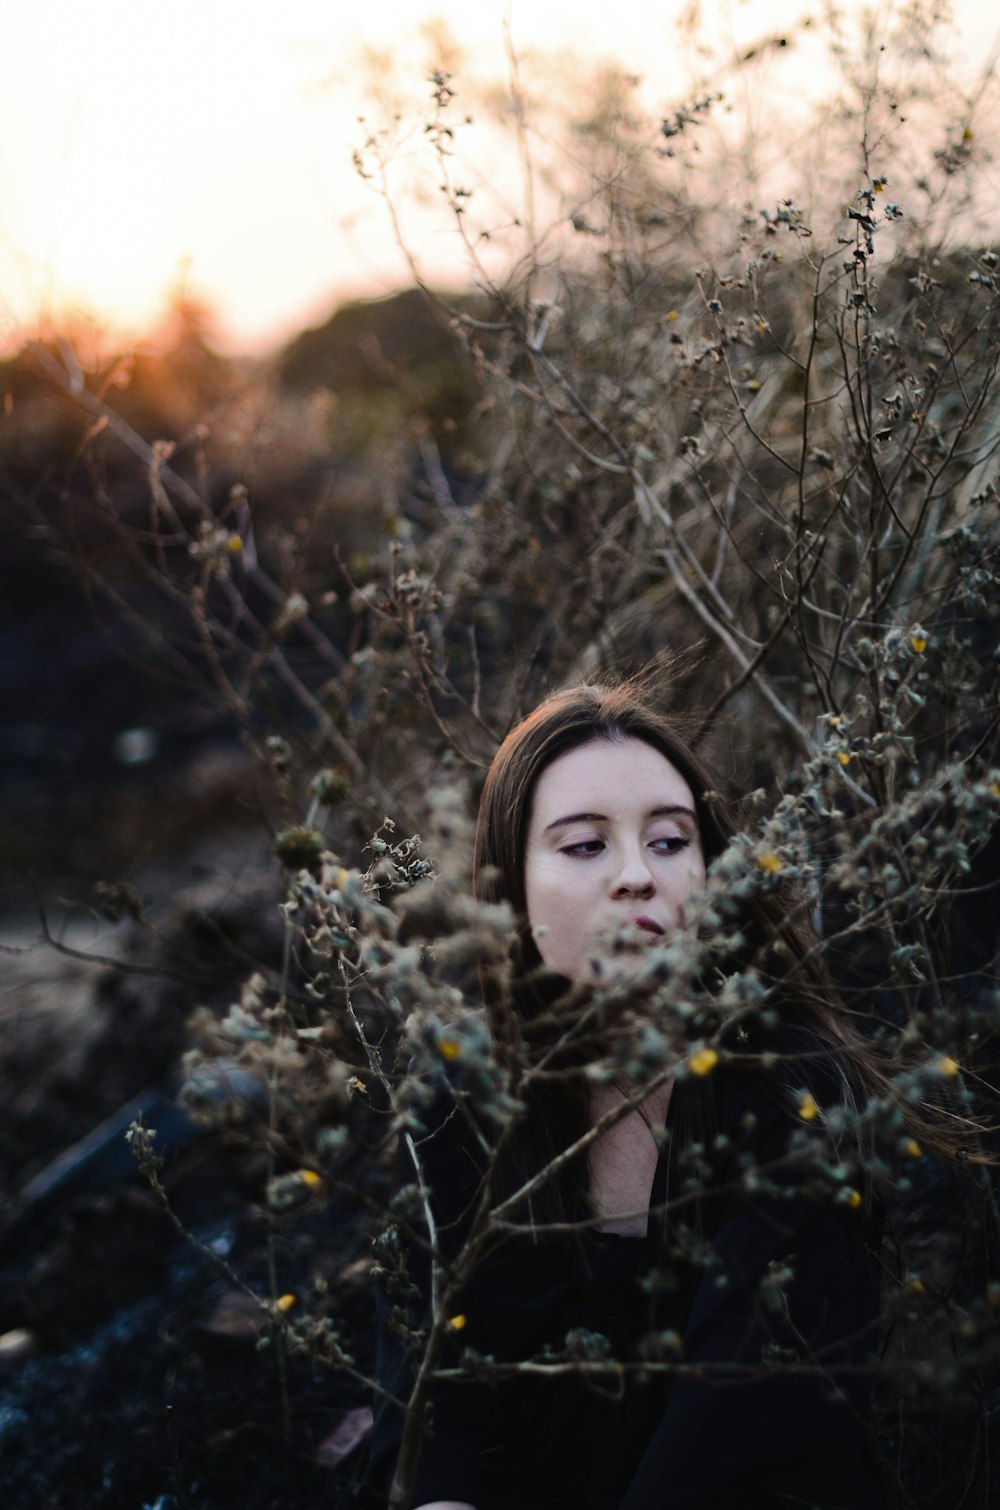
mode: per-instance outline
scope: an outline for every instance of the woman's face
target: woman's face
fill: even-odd
[[[528,920],[538,951],[548,968],[575,981],[594,978],[593,960],[610,959],[615,939],[624,936],[637,944],[662,938],[684,922],[687,901],[704,887],[706,872],[693,795],[685,779],[659,751],[641,740],[597,738],[560,756],[544,769],[535,789],[524,860],[524,877]]]

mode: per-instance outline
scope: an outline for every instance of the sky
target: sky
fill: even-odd
[[[417,174],[418,102],[427,100],[427,71],[442,54],[455,61],[455,87],[470,97],[508,77],[508,40],[530,79],[542,54],[562,57],[564,82],[610,62],[642,77],[641,97],[656,119],[729,57],[811,14],[805,0],[544,0],[194,0],[35,0],[5,18],[0,82],[0,349],[66,318],[127,334],[151,330],[178,288],[212,308],[220,347],[263,352],[304,324],[322,321],[341,297],[385,294],[409,281],[384,206],[352,166],[352,153],[376,123],[387,123],[400,141],[392,183],[425,272],[443,282],[460,276],[465,263],[457,236],[425,207]],[[981,0],[957,0],[955,55],[970,79],[996,44],[1000,21]],[[819,64],[804,41],[782,80],[787,104],[821,89]],[[509,167],[482,148],[499,206]],[[841,7],[857,22],[862,0],[842,0]]]

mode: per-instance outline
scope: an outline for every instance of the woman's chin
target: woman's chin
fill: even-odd
[[[649,934],[630,933],[624,935],[618,934],[599,948],[576,956],[571,960],[553,959],[541,961],[541,978],[554,985],[560,982],[566,994],[575,989],[600,988],[608,989],[631,981],[646,971],[650,947],[660,940]]]
[[[631,941],[623,944],[619,942],[617,946],[599,955],[595,955],[586,961],[584,969],[577,972],[575,979],[577,984],[608,989],[634,981],[645,970],[647,949],[644,944]]]

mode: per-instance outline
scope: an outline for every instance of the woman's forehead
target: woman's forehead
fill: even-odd
[[[618,739],[596,738],[561,754],[542,771],[536,784],[532,807],[534,821],[546,825],[551,819],[549,808],[563,804],[571,797],[598,805],[606,818],[634,808],[647,809],[678,805],[694,810],[694,797],[687,780],[660,750],[632,736]]]

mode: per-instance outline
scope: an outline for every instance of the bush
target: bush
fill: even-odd
[[[516,226],[490,224],[462,150],[461,82],[436,73],[423,135],[446,210],[467,247],[473,292],[453,300],[423,290],[465,345],[461,378],[434,370],[438,391],[393,407],[392,456],[344,411],[344,453],[382,470],[380,510],[344,532],[338,563],[272,532],[252,551],[254,502],[239,486],[219,503],[174,472],[165,447],[144,450],[153,524],[118,516],[114,530],[194,628],[193,662],[242,724],[281,824],[274,848],[286,870],[284,968],[254,973],[226,1016],[199,1015],[196,1061],[235,1060],[268,1088],[269,1207],[283,1222],[328,1190],[348,1194],[410,1227],[426,1196],[413,1139],[436,1086],[444,1086],[503,1138],[540,1069],[522,1042],[498,1057],[477,984],[483,970],[506,992],[510,912],[470,900],[469,815],[484,768],[507,727],[551,688],[668,655],[672,699],[690,713],[698,743],[746,799],[747,829],[713,870],[699,936],[692,931],[656,950],[624,1027],[606,1035],[593,1071],[645,1086],[665,1067],[708,1074],[728,1051],[727,1022],[765,1017],[774,984],[766,958],[742,959],[709,1000],[699,985],[726,924],[761,895],[786,892],[817,923],[823,956],[852,1014],[890,1059],[896,1094],[859,1110],[879,1149],[870,1170],[825,1169],[834,1199],[870,1178],[895,1180],[915,1219],[897,1218],[888,1307],[898,1333],[924,1323],[923,1341],[898,1345],[883,1429],[900,1467],[900,1503],[916,1503],[929,1460],[951,1505],[946,1443],[921,1435],[941,1388],[964,1399],[965,1421],[996,1415],[995,1207],[987,1173],[944,1231],[931,1232],[935,1171],[899,1118],[947,1089],[971,1159],[994,1157],[997,989],[998,623],[997,371],[1000,360],[1000,262],[975,218],[990,78],[972,102],[942,90],[939,58],[915,11],[894,17],[890,53],[841,51],[840,113],[805,138],[815,160],[750,166],[723,88],[699,92],[655,123],[640,113],[634,81],[605,74],[586,120],[562,117],[575,149],[570,166],[532,136],[532,103],[514,71],[510,110],[525,166],[526,209]],[[426,1329],[400,1313],[418,1361],[414,1419],[456,1324],[452,1300],[496,1228],[483,1210],[458,1263],[435,1254],[435,1306]],[[364,1372],[327,1321],[289,1313],[284,1340],[335,1367]],[[358,169],[393,200],[393,134],[373,129],[357,152]],[[389,1167],[398,1134],[414,1153],[416,1182],[393,1193]],[[612,1363],[581,1342],[572,1357],[599,1370]],[[961,1472],[988,1494],[986,1457]],[[735,207],[736,164],[753,201]],[[379,1265],[393,1269],[392,1240],[381,1240]]]

